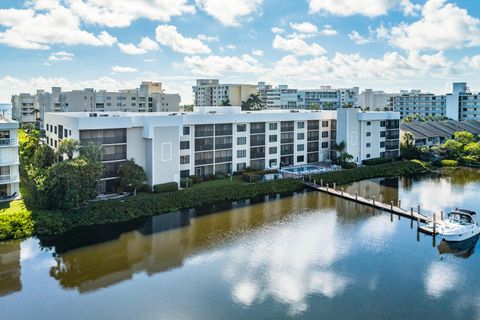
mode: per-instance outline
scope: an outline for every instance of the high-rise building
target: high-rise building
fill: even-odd
[[[162,112],[179,111],[180,102],[180,98],[179,94],[166,94],[162,88],[162,84],[158,82],[142,82],[140,88],[123,90],[116,92],[111,92],[104,90],[96,90],[92,88],[62,92],[61,87],[52,87],[52,92],[46,92],[39,89],[35,95],[21,93],[12,97],[13,113],[14,118],[21,123],[41,123],[43,121],[45,112],[95,112],[118,111],[143,112]]]
[[[472,93],[467,86],[467,84],[462,82],[463,83],[453,83],[453,89],[451,94],[447,94],[446,99],[446,113],[447,117],[453,120],[458,120],[462,121],[469,120],[480,120],[480,93]]]
[[[192,87],[194,96],[194,106],[220,106],[227,103],[231,106],[238,106],[242,105],[242,102],[247,101],[251,94],[257,93],[257,86],[248,84],[220,84],[219,79],[198,79],[195,86]]]
[[[403,90],[400,94],[393,97],[392,100],[392,104],[393,110],[399,112],[402,119],[408,116],[417,115],[421,117],[436,116],[446,116],[446,95],[437,95],[430,93],[423,93],[419,90],[413,90],[409,91]]]
[[[280,85],[276,87],[268,89],[266,93],[267,97],[267,101],[266,108],[271,109],[298,109],[298,102],[297,89],[289,89],[287,85]]]
[[[364,109],[371,110],[380,110],[391,109],[393,106],[393,97],[400,95],[397,93],[386,93],[383,91],[375,91],[371,89],[366,89],[358,96],[358,106]]]
[[[310,109],[316,106],[324,110],[335,110],[345,106],[356,107],[358,104],[359,87],[349,88],[344,88],[336,89],[329,86],[323,86],[318,89],[308,90],[298,90],[298,107],[302,109]]]
[[[19,184],[20,180],[19,171],[19,166],[18,133],[19,123],[13,120],[0,116],[0,201],[6,199],[10,200],[19,196]]]

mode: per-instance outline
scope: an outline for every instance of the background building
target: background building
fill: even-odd
[[[267,92],[267,100],[266,109],[297,109],[298,105],[297,89],[289,89],[287,85],[280,85],[275,88],[270,88]]]
[[[194,106],[221,106],[223,102],[229,101],[230,106],[237,106],[242,104],[242,102],[247,100],[251,94],[257,93],[257,86],[248,84],[220,84],[218,79],[198,79],[195,86],[192,87],[194,96]]]
[[[307,90],[298,90],[298,107],[302,109],[311,109],[315,105],[324,110],[335,110],[345,106],[356,107],[358,104],[359,87],[339,89],[335,89],[330,86],[323,86],[319,89]]]
[[[106,112],[110,111],[149,112],[163,112],[179,111],[180,101],[180,94],[168,94],[164,92],[161,82],[142,82],[139,88],[122,90],[115,92],[111,92],[103,90],[96,91],[92,88],[62,92],[61,87],[52,87],[52,92],[47,92],[40,90],[34,95],[24,93],[12,96],[13,117],[21,123],[42,123],[45,112]]]
[[[400,142],[399,144],[400,134],[399,129],[400,117],[397,112],[365,112],[358,108],[342,108],[337,110],[337,143],[345,142],[345,151],[353,156],[355,162],[360,163],[364,160],[374,158],[395,158],[399,156]]]
[[[0,197],[9,197],[13,195],[19,196],[19,185],[20,179],[19,175],[18,134],[19,123],[10,119],[4,117],[0,117]]]
[[[358,106],[363,109],[372,110],[383,110],[386,108],[391,109],[393,106],[393,97],[400,95],[397,93],[386,93],[383,91],[375,91],[371,89],[366,89],[358,96]]]
[[[480,119],[480,93],[471,93],[466,83],[453,83],[453,88],[451,94],[447,94],[446,100],[447,104],[446,113],[447,117],[454,120],[461,120],[459,121]]]
[[[446,116],[446,95],[437,95],[430,93],[423,93],[419,90],[413,90],[409,91],[403,90],[399,95],[392,97],[392,104],[393,110],[400,113],[400,118],[402,119],[408,116],[417,115],[421,117],[436,116]]]

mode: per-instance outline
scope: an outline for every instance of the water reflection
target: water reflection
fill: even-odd
[[[448,242],[443,239],[437,247],[440,254],[452,254],[458,257],[464,258],[468,258],[474,253],[475,247],[479,239],[480,235],[475,236],[475,237],[468,239],[464,241],[456,242]]]
[[[0,242],[0,297],[3,296],[9,295],[16,292],[21,291],[22,287],[21,280],[20,249],[20,241],[13,241],[11,242]]]

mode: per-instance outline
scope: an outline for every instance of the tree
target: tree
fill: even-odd
[[[185,112],[193,112],[194,108],[194,105],[184,105],[181,107],[181,111],[182,110]]]
[[[100,144],[93,142],[89,142],[88,144],[80,146],[79,151],[81,157],[88,159],[92,161],[101,161],[102,159],[103,152],[103,148]]]
[[[333,110],[335,105],[333,104],[335,103],[330,102],[326,102],[324,103],[323,104],[323,109],[326,110]]]
[[[231,106],[231,103],[228,97],[226,100],[222,100],[220,105],[223,106]]]
[[[32,163],[36,168],[41,169],[45,169],[49,167],[54,164],[55,160],[55,153],[53,149],[49,146],[46,144],[42,144],[44,145],[39,146],[35,152]]]
[[[121,165],[118,172],[119,174],[121,187],[128,189],[133,189],[134,195],[136,195],[136,190],[144,185],[147,180],[146,174],[143,168],[135,163],[133,159],[127,161]]]
[[[261,110],[262,108],[262,102],[259,94],[257,93],[252,93],[251,95],[250,93],[249,99],[251,104],[252,110]]]
[[[470,143],[474,142],[474,136],[472,133],[464,131],[460,132],[455,132],[454,137],[455,140],[460,143],[464,146]]]
[[[320,110],[320,105],[316,103],[312,103],[310,106],[310,110],[316,110],[316,111]]]
[[[67,138],[69,139],[64,139],[60,142],[57,153],[60,157],[66,154],[69,160],[72,160],[75,152],[78,151],[80,145],[78,141],[73,139]]]

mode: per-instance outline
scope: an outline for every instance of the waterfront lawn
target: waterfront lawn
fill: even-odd
[[[213,187],[217,187],[241,185],[246,184],[242,179],[242,178],[241,174],[240,176],[233,176],[231,181],[230,178],[228,178],[217,180],[208,181],[195,184],[190,188],[193,188],[199,190],[204,189],[208,189]]]
[[[182,209],[186,209],[211,205],[222,202],[228,202],[280,193],[290,193],[304,189],[303,181],[296,179],[285,179],[266,182],[247,184],[238,179],[231,180],[225,179],[206,182],[191,188],[168,193],[139,193],[135,196],[131,196],[123,200],[113,200],[93,202],[86,207],[64,211],[54,211],[40,210],[34,212],[36,234],[40,236],[55,236],[81,227],[122,222],[145,216],[149,216],[178,211]]]
[[[363,180],[384,177],[395,177],[422,173],[428,171],[428,165],[418,160],[412,160],[410,161],[401,161],[384,164],[365,166],[355,168],[312,175],[311,180],[315,180],[318,184],[322,179],[324,184],[329,184],[331,187],[335,182],[337,186]]]
[[[0,241],[16,239],[20,239],[32,236],[34,231],[34,221],[32,217],[32,212],[27,208],[23,199],[0,203]]]

